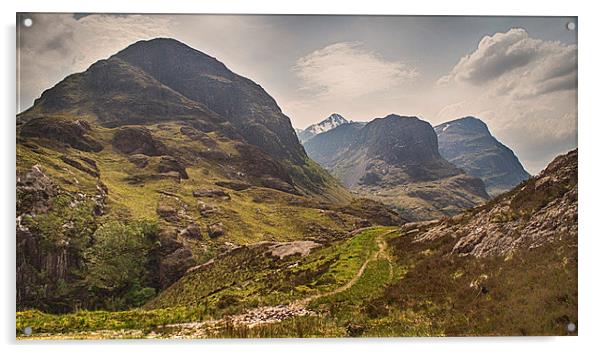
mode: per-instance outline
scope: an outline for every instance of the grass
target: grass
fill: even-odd
[[[375,237],[390,228],[375,227],[346,240],[315,250],[305,258],[295,257],[279,260],[265,255],[267,248],[259,246],[239,249],[230,255],[216,260],[212,266],[206,269],[201,269],[186,276],[158,296],[147,305],[148,309],[165,308],[172,306],[198,305],[206,302],[214,315],[237,312],[246,308],[283,303],[318,293],[330,291],[343,285],[352,279],[362,265],[378,248]],[[228,302],[228,310],[219,310],[223,302]]]
[[[105,311],[80,311],[72,313],[56,315],[44,313],[36,310],[17,312],[16,319],[16,329],[18,337],[23,335],[23,330],[27,327],[31,328],[34,334],[47,333],[62,333],[88,331],[103,330],[144,329],[149,330],[158,326],[170,323],[196,321],[202,321],[206,309],[200,307],[175,308],[154,310],[143,310],[137,309],[126,311],[109,312]]]

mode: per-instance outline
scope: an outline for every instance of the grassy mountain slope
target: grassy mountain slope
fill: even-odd
[[[18,316],[18,327],[32,326],[38,333],[34,338],[56,337],[61,338],[108,337],[118,338],[303,337],[520,335],[574,335],[566,329],[569,323],[577,324],[577,151],[555,159],[544,172],[480,207],[440,221],[409,223],[399,228],[370,228],[312,249],[307,253],[295,253],[280,259],[278,248],[284,244],[264,243],[238,248],[194,269],[141,310],[120,313],[84,312],[57,316],[25,311]]]

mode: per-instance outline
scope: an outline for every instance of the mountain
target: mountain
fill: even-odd
[[[430,124],[415,117],[404,117],[396,115],[390,115],[384,118],[376,119],[366,124],[352,123],[343,125],[318,135],[306,142],[304,146],[309,156],[335,175],[346,186],[363,196],[375,198],[388,204],[397,206],[407,219],[430,219],[453,214],[463,209],[472,207],[486,201],[489,197],[481,180],[467,175],[461,170],[441,157],[438,150],[437,137],[434,130]]]
[[[409,223],[399,227],[375,227],[359,230],[334,242],[303,241],[283,242],[260,242],[238,246],[188,270],[181,279],[135,310],[115,312],[82,311],[61,315],[50,315],[35,310],[17,314],[17,336],[23,339],[22,328],[31,327],[35,338],[112,338],[325,337],[475,336],[576,335],[578,321],[577,150],[557,158],[540,174],[481,206],[441,220]],[[568,329],[572,322],[575,330]]]
[[[316,135],[330,130],[335,128],[341,125],[350,123],[344,117],[338,114],[334,113],[327,118],[318,123],[310,125],[306,129],[299,132],[297,134],[301,143],[303,143],[311,138]]]
[[[120,310],[139,305],[177,281],[188,269],[237,245],[266,241],[293,241],[304,239],[327,242],[344,237],[352,230],[372,224],[399,224],[403,222],[395,212],[374,201],[355,198],[321,167],[308,158],[289,121],[272,98],[257,84],[232,72],[215,59],[172,39],[156,39],[135,43],[109,58],[92,64],[86,71],[70,75],[41,95],[29,109],[17,116],[17,308],[38,308],[50,312],[66,312],[81,308]]]
[[[26,123],[33,118],[51,115],[68,115],[85,117],[105,128],[117,128],[122,126],[153,124],[178,121],[201,133],[217,133],[228,139],[243,140],[246,144],[244,154],[254,154],[256,158],[267,158],[277,170],[264,172],[252,171],[253,165],[244,166],[248,174],[253,174],[254,183],[269,184],[275,180],[284,188],[304,194],[324,195],[337,199],[346,192],[339,187],[337,192],[324,192],[326,188],[338,189],[326,173],[317,169],[307,157],[295,134],[289,119],[282,112],[274,100],[256,83],[232,72],[222,63],[207,55],[173,39],[160,38],[135,43],[106,60],[102,60],[94,64],[85,72],[71,75],[52,88],[44,92],[32,107],[19,116],[20,121]],[[299,168],[299,172],[292,172],[295,167]]]
[[[472,176],[480,178],[484,181],[489,195],[496,195],[511,189],[530,176],[525,170],[511,149],[500,142],[492,135],[484,122],[474,117],[465,117],[441,124],[435,127],[439,143],[439,151],[443,157]]]

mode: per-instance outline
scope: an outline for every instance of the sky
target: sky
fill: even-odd
[[[577,23],[576,18],[564,17],[313,16],[257,15],[176,15],[22,14],[18,17],[17,45],[18,63],[18,110],[22,111],[30,107],[40,94],[70,74],[83,71],[97,60],[104,59],[136,41],[160,37],[171,37],[220,60],[231,70],[260,84],[276,101],[295,127],[304,128],[336,112],[353,121],[367,121],[393,113],[419,117],[434,125],[465,116],[475,116],[486,122],[493,135],[512,149],[530,173],[537,174],[556,156],[577,146],[577,31],[566,28],[569,22]],[[25,17],[34,22],[29,28],[24,25]]]

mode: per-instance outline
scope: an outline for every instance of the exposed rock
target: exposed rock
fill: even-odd
[[[157,214],[164,219],[168,221],[174,222],[178,220],[178,213],[176,208],[169,206],[160,205],[156,210]]]
[[[271,255],[282,259],[289,256],[295,255],[299,255],[303,257],[307,256],[313,249],[323,246],[322,245],[313,241],[292,241],[294,242],[278,243],[271,246],[269,252]]]
[[[453,251],[460,254],[468,254],[476,256],[505,255],[520,247],[533,248],[562,237],[576,237],[578,228],[577,217],[577,149],[565,155],[559,156],[538,176],[529,180],[489,203],[464,216],[436,222],[418,235],[417,240],[428,241],[452,234],[457,240]]]
[[[194,197],[220,198],[226,200],[230,200],[230,195],[226,192],[220,189],[198,189],[200,190],[196,190],[192,193]]]
[[[80,156],[79,159],[80,159],[91,167],[96,171],[98,171],[98,167],[96,161],[88,157],[84,156]]]
[[[280,179],[275,178],[267,176],[266,176],[262,178],[261,179],[261,185],[265,187],[289,193],[294,193],[292,194],[298,193],[294,187],[290,184]]]
[[[281,111],[274,100],[257,84],[230,71],[224,64],[209,56],[173,39],[160,38],[147,41],[139,41],[118,53],[114,56],[158,79],[163,85],[170,88],[191,100],[202,104],[223,117],[247,142],[257,146],[270,155],[300,163],[304,162],[305,154],[296,136],[289,120]]]
[[[103,149],[102,145],[97,141],[87,135],[90,130],[90,124],[83,120],[70,121],[57,118],[43,117],[32,119],[23,124],[19,131],[19,135],[25,137],[31,137],[44,138],[66,144],[70,147],[80,150],[98,152]]]
[[[166,288],[184,275],[189,268],[193,267],[196,263],[190,249],[182,247],[171,253],[161,260],[159,270],[159,279],[161,288]]]
[[[37,164],[32,167],[30,171],[24,175],[17,175],[17,212],[20,214],[25,212],[40,213],[44,213],[48,211],[50,198],[58,194],[58,189],[52,180],[52,179],[45,175],[40,165]]]
[[[248,183],[239,181],[221,181],[214,183],[218,186],[223,187],[237,191],[240,191],[245,190],[251,187],[252,185]]]
[[[170,156],[162,156],[157,167],[157,171],[160,173],[166,173],[174,171],[178,173],[181,179],[188,179],[188,174],[187,174],[185,166],[176,159]]]
[[[220,222],[212,224],[211,224],[207,226],[207,230],[209,238],[214,238],[225,235],[225,230],[223,224]]]
[[[141,154],[134,154],[128,158],[129,162],[130,162],[135,165],[139,168],[145,168],[148,164],[150,160],[148,156]]]
[[[73,167],[90,175],[94,177],[98,177],[101,175],[95,170],[93,170],[82,165],[80,162],[73,159],[63,154],[60,158],[63,162]]]
[[[123,127],[116,131],[113,137],[112,142],[113,147],[119,151],[126,154],[141,154],[149,156],[159,156],[167,153],[167,149],[163,143],[153,137],[150,131],[144,127]]]
[[[202,237],[202,233],[200,227],[196,224],[190,224],[180,233],[182,236],[191,237],[189,238],[199,239]]]
[[[220,211],[218,206],[208,204],[200,200],[197,204],[197,208],[202,217],[207,217]]]

